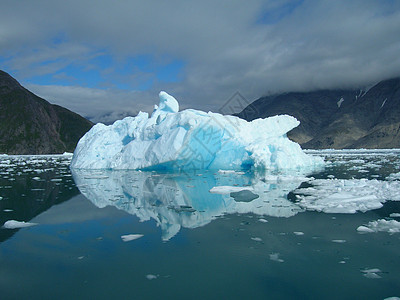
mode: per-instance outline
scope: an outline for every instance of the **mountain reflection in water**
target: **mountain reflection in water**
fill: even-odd
[[[154,219],[162,231],[162,238],[165,242],[175,236],[182,228],[196,228],[205,225],[220,216],[228,214],[241,214],[250,213],[278,217],[291,217],[304,210],[297,205],[287,200],[288,193],[297,188],[304,181],[304,177],[292,177],[288,180],[279,180],[279,177],[271,177],[267,180],[256,173],[217,173],[210,171],[206,171],[201,174],[175,174],[171,173],[163,174],[152,172],[130,171],[88,170],[81,170],[73,169],[72,172],[75,182],[82,194],[98,207],[114,206],[136,216],[142,221]],[[212,187],[226,187],[225,192],[211,193]],[[236,192],[229,192],[229,187],[235,187]],[[244,191],[237,191],[237,187],[243,187]]]

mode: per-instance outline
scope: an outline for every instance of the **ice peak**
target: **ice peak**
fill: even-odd
[[[179,111],[179,104],[177,100],[175,98],[164,91],[160,91],[159,96],[160,102],[158,108],[163,111],[175,113]]]

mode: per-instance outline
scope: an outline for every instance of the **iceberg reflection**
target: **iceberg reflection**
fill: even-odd
[[[178,233],[181,227],[188,228],[196,228],[209,223],[217,217],[227,214],[242,214],[249,213],[277,217],[290,217],[304,210],[297,205],[287,200],[288,193],[296,188],[304,181],[304,177],[291,177],[285,181],[278,177],[259,177],[253,173],[214,173],[206,170],[203,174],[177,174],[171,173],[163,174],[152,172],[129,171],[93,170],[83,170],[71,169],[72,173],[77,186],[83,195],[100,208],[111,205],[138,217],[142,221],[154,219],[161,228],[163,240],[169,240]],[[213,187],[225,187],[225,191],[217,188],[217,192],[209,192]],[[230,186],[234,192],[229,191]],[[239,187],[243,187],[242,191]]]

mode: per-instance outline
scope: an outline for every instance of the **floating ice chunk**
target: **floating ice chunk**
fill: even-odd
[[[392,296],[394,297],[390,297],[383,299],[386,300],[400,300],[400,297]]]
[[[370,233],[375,232],[375,231],[365,226],[359,226],[357,229],[358,232],[363,233]]]
[[[295,235],[300,236],[304,235],[304,232],[293,232]]]
[[[246,173],[244,172],[232,170],[218,170],[218,173],[223,174],[237,174],[242,175]]]
[[[3,227],[7,229],[14,229],[28,227],[33,226],[38,224],[36,223],[31,223],[22,221],[10,220],[4,223]]]
[[[399,233],[400,231],[400,222],[399,222],[395,220],[390,220],[380,219],[378,220],[369,222],[369,223],[363,226],[359,226],[357,229],[358,232],[362,233],[383,232],[387,232],[392,234],[395,233]]]
[[[382,277],[376,273],[381,273],[383,272],[379,269],[377,268],[374,268],[370,269],[365,269],[360,271],[363,273],[363,276],[372,279],[378,279]]]
[[[340,180],[342,179],[319,179],[310,182],[312,186],[307,188],[301,188],[294,191],[300,206],[309,210],[314,210],[329,213],[354,213],[358,211],[364,212],[370,210],[382,207],[382,204],[388,200],[396,201],[400,201],[400,181],[394,181],[391,182],[374,180],[360,179]]]
[[[259,237],[251,237],[252,240],[258,242],[262,242],[262,239]]]
[[[393,173],[389,175],[386,179],[389,180],[400,180],[400,172],[398,173]]]
[[[159,275],[147,274],[146,277],[149,281],[150,280],[156,279],[160,276]]]
[[[336,240],[332,240],[332,242],[337,243],[346,243],[346,240],[338,239],[334,239]]]
[[[121,238],[124,242],[126,242],[138,239],[144,236],[143,234],[130,234],[126,235],[122,235]]]
[[[261,218],[257,220],[263,223],[265,223],[269,222],[265,219]]]
[[[243,170],[251,168],[274,170],[284,170],[311,169],[323,165],[323,161],[320,157],[310,156],[304,153],[298,144],[291,141],[287,138],[286,133],[299,125],[299,121],[289,115],[283,115],[262,119],[257,119],[249,122],[234,116],[226,116],[213,112],[206,113],[201,111],[190,109],[179,112],[179,104],[173,97],[164,92],[160,92],[160,103],[149,118],[147,113],[140,112],[136,117],[128,117],[109,126],[99,123],[81,138],[75,150],[71,164],[71,168],[84,169],[131,169],[176,170],[184,169]]]
[[[273,253],[269,255],[270,259],[270,260],[282,263],[284,262],[284,260],[280,258],[280,254],[278,253]]]
[[[391,213],[390,216],[391,217],[395,218],[400,217],[400,213]]]
[[[221,194],[229,194],[233,192],[238,192],[246,190],[251,191],[253,190],[252,187],[248,187],[230,186],[215,186],[209,190],[210,193]]]

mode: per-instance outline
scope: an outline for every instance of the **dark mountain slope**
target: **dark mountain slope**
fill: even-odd
[[[84,134],[91,128],[93,124],[84,118],[60,106],[53,105],[24,88],[13,78],[7,73],[0,71],[0,153],[15,154],[45,154],[69,152],[73,151],[80,137]]]
[[[239,116],[246,116],[246,109],[250,109],[257,112],[256,117],[267,117],[279,114],[288,114],[294,116],[301,122],[300,126],[288,133],[288,137],[299,143],[305,148],[312,148],[316,149],[327,148],[387,148],[400,147],[399,127],[400,123],[400,77],[380,82],[366,92],[358,90],[330,90],[300,93],[290,93],[261,98],[252,103],[251,107],[245,109]]]

